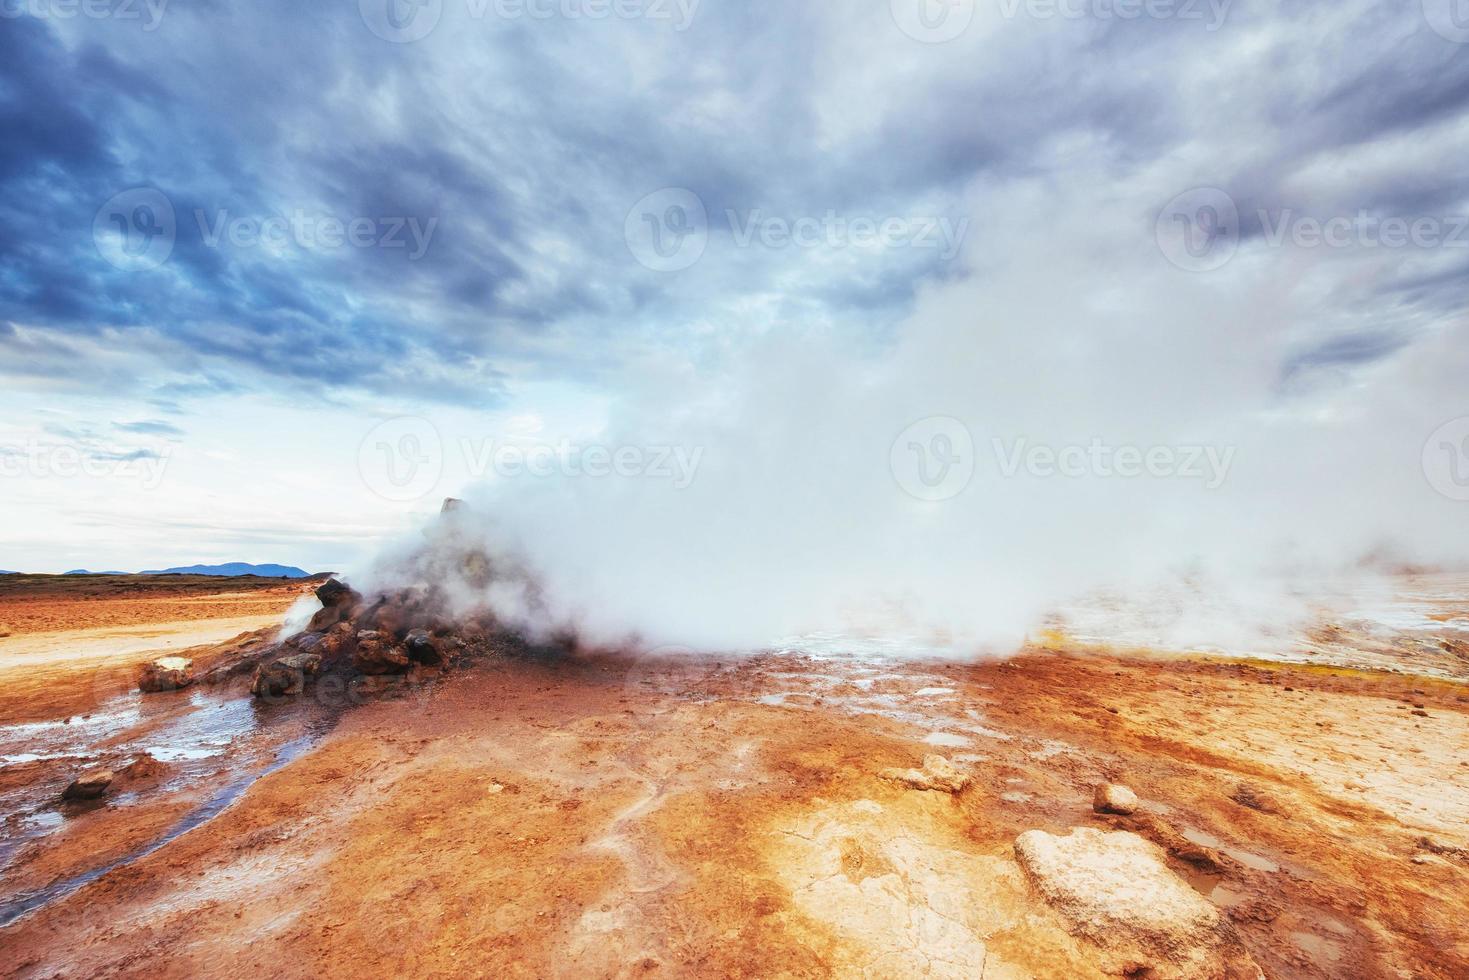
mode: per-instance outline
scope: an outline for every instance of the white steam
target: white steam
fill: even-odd
[[[1350,573],[1367,557],[1452,564],[1465,558],[1469,506],[1437,493],[1422,468],[1425,439],[1447,419],[1467,413],[1465,324],[1417,325],[1406,348],[1371,364],[1286,371],[1286,365],[1347,327],[1323,305],[1331,287],[1383,274],[1392,257],[1309,254],[1245,245],[1229,266],[1211,273],[1186,273],[1164,260],[1151,236],[1158,195],[1120,188],[1100,203],[1096,190],[1066,194],[1041,182],[976,192],[965,276],[927,291],[889,342],[847,333],[840,324],[770,328],[678,361],[646,361],[612,381],[617,396],[601,445],[701,450],[697,474],[686,489],[658,477],[502,477],[463,491],[477,517],[456,532],[525,562],[541,590],[531,602],[520,578],[493,595],[460,588],[463,602],[487,602],[521,622],[574,625],[590,638],[729,649],[768,645],[778,638],[820,629],[910,633],[939,639],[960,651],[1010,648],[1074,599],[1101,589],[1132,597],[1183,583],[1227,612],[1196,621],[1180,610],[1172,624],[1192,642],[1240,643],[1257,627],[1274,628],[1306,612],[1297,584]],[[1201,447],[1215,453],[1213,477],[1003,472],[1018,439],[1026,446]],[[973,479],[953,498],[926,502],[904,491],[889,461],[895,438],[915,421],[938,416],[962,420],[974,438]]]

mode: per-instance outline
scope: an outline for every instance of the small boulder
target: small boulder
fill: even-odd
[[[64,799],[74,801],[93,800],[102,797],[114,780],[114,774],[108,769],[94,769],[83,773],[67,786],[62,795]]]
[[[1057,912],[1069,932],[1100,947],[1107,972],[1142,973],[1158,980],[1258,978],[1259,969],[1216,907],[1168,868],[1162,848],[1135,834],[1076,827],[1066,837],[1035,830],[1020,834],[1015,843],[1016,858],[1037,892]]]
[[[1136,812],[1140,804],[1137,795],[1126,786],[1110,783],[1102,783],[1095,788],[1093,802],[1093,810],[1098,813],[1107,814],[1130,815]]]
[[[193,662],[187,658],[177,657],[164,657],[144,665],[140,673],[138,683],[139,690],[146,693],[170,692],[180,690],[193,683]]]
[[[945,757],[935,754],[925,755],[923,769],[910,769],[906,770],[892,769],[883,772],[884,777],[907,785],[914,789],[940,791],[950,793],[960,793],[970,782],[970,776],[963,772]]]
[[[347,604],[357,595],[351,588],[333,577],[316,589],[315,594],[324,607],[331,607]]]
[[[321,655],[324,662],[334,662],[350,655],[356,640],[356,632],[351,623],[342,623],[330,629],[310,651]]]
[[[407,671],[412,662],[406,649],[395,642],[390,635],[379,631],[365,630],[357,634],[353,662],[354,666],[364,674],[373,675],[399,674]]]
[[[300,695],[304,690],[306,681],[320,673],[321,657],[314,653],[304,653],[277,659],[261,665],[257,670],[253,680],[251,690],[256,697],[268,698]]]
[[[427,630],[420,629],[411,631],[407,636],[404,645],[410,659],[416,663],[428,666],[442,666],[444,659],[433,638]]]

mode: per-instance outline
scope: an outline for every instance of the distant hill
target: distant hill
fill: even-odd
[[[251,575],[262,577],[307,578],[312,574],[298,567],[275,564],[254,564],[239,562],[233,562],[215,565],[195,565],[146,570],[138,573],[118,571],[107,571],[95,572],[84,569],[69,570],[63,575],[111,575],[116,576],[136,574],[146,575],[183,574],[225,577]],[[22,574],[1,572],[0,574]]]
[[[0,570],[0,575],[22,574],[23,573],[13,571],[5,570]]]
[[[301,578],[310,577],[311,573],[297,567],[274,564],[252,564],[240,562],[233,562],[215,565],[198,565],[174,567],[158,570],[147,570],[139,574],[185,574],[219,576],[233,576],[252,575],[264,577]]]

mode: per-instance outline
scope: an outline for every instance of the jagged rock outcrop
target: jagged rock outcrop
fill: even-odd
[[[316,653],[301,653],[295,655],[276,659],[263,664],[257,670],[252,683],[251,691],[256,697],[269,698],[299,695],[304,691],[307,681],[314,678],[320,673],[323,659]]]
[[[286,639],[259,660],[252,687],[261,698],[299,695],[318,674],[341,674],[355,690],[392,686],[384,683],[361,684],[366,679],[403,677],[409,686],[432,677],[468,656],[523,642],[506,631],[488,609],[464,611],[452,598],[487,587],[492,579],[506,579],[524,589],[524,600],[534,606],[540,599],[531,574],[513,561],[493,563],[474,534],[466,532],[467,509],[460,501],[446,500],[441,520],[425,533],[430,543],[399,570],[403,578],[420,583],[380,590],[365,596],[334,577],[323,583],[314,593],[322,605],[304,630]]]
[[[353,664],[363,674],[374,675],[394,674],[406,672],[412,663],[407,650],[402,644],[396,641],[391,633],[379,630],[364,630],[357,633]]]

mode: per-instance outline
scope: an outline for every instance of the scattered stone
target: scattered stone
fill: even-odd
[[[1415,709],[1410,713],[1414,716],[1422,717],[1426,718],[1429,717],[1429,713],[1425,710],[1419,709]]]
[[[181,690],[193,683],[193,662],[187,658],[177,657],[164,657],[144,665],[140,673],[138,684],[139,690],[146,693],[157,693]]]
[[[1065,837],[1034,830],[1020,835],[1015,844],[1016,857],[1035,889],[1062,918],[1069,932],[1097,944],[1105,954],[1108,972],[1142,974],[1157,980],[1182,980],[1186,978],[1257,978],[1260,974],[1256,965],[1214,905],[1167,868],[1162,849],[1134,833],[1077,828]]]
[[[320,673],[321,657],[314,653],[304,653],[274,660],[259,667],[252,682],[251,691],[256,697],[269,698],[300,695],[304,691],[306,681]]]
[[[390,634],[376,630],[364,630],[357,633],[353,664],[362,673],[370,675],[400,674],[407,671],[412,662],[406,649],[394,641]]]
[[[960,793],[970,782],[969,775],[961,771],[945,757],[935,754],[929,754],[924,757],[923,768],[902,770],[896,769],[885,770],[882,775],[886,778],[903,783],[915,789],[924,790],[934,790],[952,793]]]
[[[83,773],[67,786],[62,795],[64,799],[76,801],[97,799],[104,795],[114,779],[114,774],[108,769],[94,769]]]
[[[1140,804],[1137,795],[1127,787],[1119,784],[1105,783],[1097,786],[1094,791],[1093,808],[1095,812],[1123,815],[1130,815],[1136,812]]]

